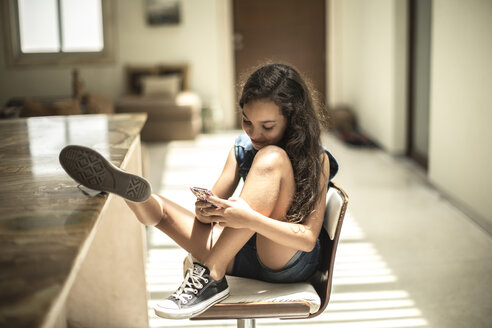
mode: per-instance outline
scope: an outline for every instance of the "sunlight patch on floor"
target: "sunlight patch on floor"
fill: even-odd
[[[333,276],[333,290],[327,310],[317,318],[330,326],[344,328],[388,328],[411,327],[428,327],[428,323],[407,291],[387,289],[397,278],[372,243],[368,242],[365,235],[351,215],[347,213],[342,231],[337,254]],[[378,285],[382,285],[385,289],[378,289]]]

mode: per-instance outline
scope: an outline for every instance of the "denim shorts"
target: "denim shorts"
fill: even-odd
[[[272,270],[268,268],[262,263],[258,257],[256,247],[256,233],[252,237],[235,256],[232,276],[236,276],[277,283],[288,283],[306,281],[316,270],[319,264],[320,250],[320,241],[318,237],[315,248],[310,252],[298,251],[281,270]]]

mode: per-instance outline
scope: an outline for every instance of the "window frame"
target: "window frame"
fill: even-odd
[[[103,47],[102,51],[96,52],[68,52],[46,53],[24,53],[21,51],[18,10],[17,0],[1,0],[2,10],[2,20],[4,23],[4,32],[5,48],[7,65],[12,66],[22,66],[63,65],[101,63],[115,63],[115,49],[114,26],[115,20],[113,16],[113,0],[101,0],[103,27]]]

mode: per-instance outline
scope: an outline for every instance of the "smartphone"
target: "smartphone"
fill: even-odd
[[[207,196],[212,196],[213,194],[211,190],[205,188],[197,187],[190,187],[190,189],[197,198],[204,201],[207,201]]]
[[[205,188],[197,187],[190,187],[190,189],[196,197],[200,200],[205,201],[211,204],[215,207],[218,207],[212,203],[209,200],[208,202],[207,196],[213,196],[213,192],[210,190]]]

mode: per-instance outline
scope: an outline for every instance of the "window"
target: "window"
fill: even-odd
[[[8,0],[3,2],[4,19],[7,44],[6,46],[9,63],[15,65],[44,64],[69,64],[89,62],[113,62],[113,47],[110,17],[111,0]]]

